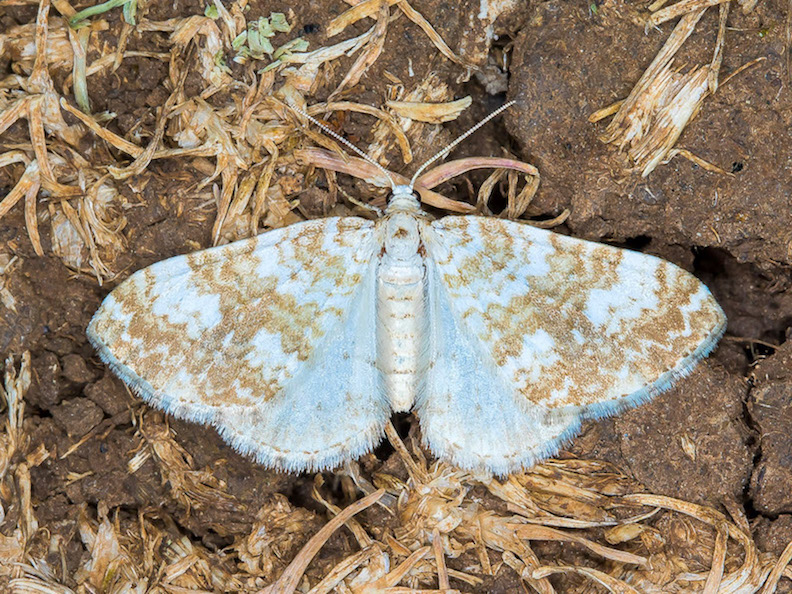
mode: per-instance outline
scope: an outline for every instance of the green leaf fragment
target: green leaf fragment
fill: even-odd
[[[248,25],[248,30],[254,30],[258,32],[261,36],[269,38],[274,36],[276,32],[273,29],[268,18],[260,17],[258,20],[250,22]]]
[[[137,0],[133,0],[123,5],[123,17],[125,22],[130,25],[135,25],[135,21],[137,9]]]
[[[232,42],[232,48],[237,51],[241,50],[245,45],[247,40],[248,34],[247,29],[236,36]]]
[[[137,0],[109,0],[103,3],[83,9],[72,16],[69,20],[69,26],[74,29],[89,25],[83,22],[90,17],[102,14],[120,6],[124,6],[124,18],[130,24],[134,25],[134,17],[136,12]],[[127,9],[127,4],[134,5]]]
[[[222,51],[218,51],[214,56],[214,62],[215,66],[224,72],[230,73],[231,71],[226,62],[225,57]]]
[[[262,18],[249,24],[247,31],[247,46],[251,56],[258,59],[265,55],[272,55],[274,49],[268,38],[273,36],[274,32],[270,29],[267,20]]]
[[[277,58],[293,51],[302,51],[303,40],[293,40],[276,50],[269,39],[281,32],[289,32],[292,28],[283,13],[271,13],[269,18],[261,17],[248,23],[247,29],[235,38],[232,43],[232,47],[237,53],[235,61],[244,61],[244,58],[262,59],[266,56]]]
[[[292,27],[288,22],[285,15],[277,12],[270,15],[271,26],[274,31],[287,33],[291,31]]]
[[[273,59],[278,60],[283,56],[306,51],[309,46],[309,42],[300,37],[294,39],[279,47],[273,54]]]

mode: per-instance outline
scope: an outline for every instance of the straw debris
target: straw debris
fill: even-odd
[[[684,149],[675,148],[680,137],[690,122],[699,112],[706,98],[717,91],[726,33],[726,25],[730,4],[730,0],[683,0],[662,9],[663,2],[656,2],[648,8],[652,13],[647,22],[647,27],[655,26],[681,16],[668,39],[632,90],[627,98],[595,112],[588,119],[593,123],[614,116],[600,137],[602,142],[614,145],[627,154],[631,166],[646,177],[659,165],[678,155],[688,158],[707,171],[727,175],[733,175]],[[674,64],[675,56],[696,27],[708,8],[719,4],[719,23],[713,56],[709,64],[681,67]]]
[[[211,238],[216,245],[300,220],[298,188],[286,181],[313,179],[313,163],[295,160],[296,138],[306,138],[341,154],[337,145],[301,126],[283,104],[316,114],[347,112],[369,113],[380,120],[368,152],[385,164],[395,142],[405,165],[413,160],[412,145],[438,134],[436,124],[454,119],[470,104],[470,98],[454,101],[447,87],[436,89],[425,83],[409,91],[400,80],[384,110],[336,99],[360,82],[383,50],[391,14],[388,3],[366,2],[354,7],[331,23],[328,33],[331,38],[362,18],[375,17],[375,24],[361,35],[311,50],[303,38],[289,37],[293,28],[289,15],[280,12],[248,20],[243,3],[214,3],[202,14],[162,21],[148,20],[144,10],[136,11],[133,22],[138,35],[168,34],[172,52],[132,52],[96,42],[99,34],[110,27],[105,19],[118,2],[77,13],[68,3],[58,0],[52,4],[62,15],[50,18],[50,2],[42,1],[36,23],[17,27],[0,36],[0,51],[21,74],[6,81],[4,94],[0,96],[0,132],[6,131],[21,117],[29,120],[29,139],[20,138],[15,149],[0,155],[0,167],[22,164],[25,168],[11,192],[0,201],[0,217],[24,200],[28,234],[37,254],[44,254],[38,220],[49,220],[53,250],[72,270],[91,273],[101,281],[115,276],[112,262],[125,248],[124,237],[126,199],[119,193],[119,185],[133,176],[146,176],[148,166],[157,159],[194,158],[198,170],[202,158],[215,166],[198,184],[194,192],[217,186],[218,212]],[[171,74],[171,92],[158,114],[154,133],[145,147],[106,129],[79,89],[87,89],[87,77],[117,67],[129,57],[168,61]],[[84,159],[79,149],[88,134],[132,159],[129,163]],[[403,2],[397,10],[415,21],[447,58],[463,64],[420,13]],[[310,96],[327,83],[338,59],[355,58],[324,104],[309,105]],[[199,96],[186,98],[183,85],[194,60],[205,88]],[[71,71],[61,92],[55,89],[49,72]],[[254,67],[237,79],[227,60]],[[75,116],[80,123],[67,126],[62,112]],[[225,103],[214,100],[219,93],[229,93],[233,100]],[[46,214],[39,211],[38,198],[47,200]],[[69,100],[69,82],[78,107]],[[135,3],[122,3],[125,10]]]

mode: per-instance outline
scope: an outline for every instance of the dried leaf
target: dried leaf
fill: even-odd
[[[468,96],[464,98],[454,101],[443,103],[426,103],[399,101],[390,101],[386,102],[386,106],[392,110],[399,116],[422,122],[437,124],[454,120],[466,109],[471,105],[472,98]]]

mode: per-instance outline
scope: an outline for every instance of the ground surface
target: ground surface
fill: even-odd
[[[508,96],[518,102],[504,120],[487,126],[459,151],[461,155],[498,155],[505,149],[538,167],[543,179],[534,203],[535,212],[548,219],[566,208],[572,213],[558,231],[653,253],[689,269],[706,281],[730,318],[727,334],[719,349],[686,380],[652,403],[609,420],[589,424],[568,449],[579,458],[607,460],[653,492],[718,507],[727,499],[744,509],[760,549],[779,554],[792,538],[792,352],[785,343],[792,320],[792,194],[790,120],[792,101],[783,43],[785,7],[779,0],[761,0],[753,13],[731,12],[721,78],[757,57],[767,58],[735,77],[708,99],[678,144],[735,175],[709,172],[679,156],[645,178],[624,171],[614,148],[597,140],[603,126],[586,120],[593,111],[625,97],[668,35],[670,24],[646,33],[633,17],[636,7],[615,2],[533,2],[520,5],[498,22],[497,52],[508,49]],[[106,263],[115,275],[100,287],[95,277],[70,270],[53,252],[49,225],[42,225],[43,257],[36,256],[28,238],[21,204],[0,219],[0,247],[19,259],[4,280],[16,303],[16,311],[0,305],[0,355],[32,352],[33,381],[25,401],[31,452],[39,443],[58,453],[31,469],[32,499],[39,525],[63,536],[63,562],[68,575],[86,554],[74,536],[78,514],[105,509],[175,518],[180,531],[215,552],[231,545],[238,535],[250,533],[261,503],[283,494],[294,508],[307,508],[301,533],[309,536],[324,523],[323,508],[311,498],[314,476],[273,474],[235,453],[210,429],[167,418],[142,406],[102,364],[85,338],[85,326],[107,292],[133,271],[165,258],[210,246],[215,204],[194,188],[207,173],[184,160],[154,160],[143,173],[117,185],[124,202],[126,248]],[[478,77],[462,82],[462,69],[444,59],[420,30],[403,17],[391,24],[382,56],[347,97],[380,106],[387,97],[386,72],[408,82],[434,71],[456,96],[472,95],[473,107],[447,126],[452,136],[501,103],[507,94],[489,95]],[[114,112],[108,128],[145,146],[153,133],[157,109],[169,95],[167,62],[135,57],[126,59],[117,70],[92,77],[89,92],[94,112]],[[183,505],[151,455],[132,473],[127,464],[142,443],[136,428],[150,435],[164,429],[166,421],[191,459],[191,469],[210,470],[214,481],[233,497],[235,505]],[[461,51],[468,20],[478,13],[479,4],[418,0],[413,4],[455,50]],[[294,4],[291,21],[315,47],[323,43],[323,27],[348,6],[338,0]],[[678,64],[708,62],[718,14],[712,9],[686,45]],[[153,21],[204,13],[204,5],[179,1],[152,4],[145,16]],[[36,6],[0,6],[0,30],[35,21]],[[515,574],[490,578],[476,587],[451,582],[465,591],[511,592],[518,588]],[[167,34],[130,34],[128,49],[167,52]],[[366,145],[369,118],[351,115],[339,124],[349,139]],[[387,446],[363,462],[368,470],[396,465]],[[120,31],[120,13],[110,12],[102,38],[111,43]],[[22,170],[0,169],[0,196],[7,194]],[[6,148],[26,136],[22,121],[1,137]],[[322,551],[328,560],[351,544],[340,535]],[[286,3],[251,3],[256,14],[289,9]],[[348,503],[329,472],[324,476],[338,505]],[[444,192],[462,201],[468,198],[464,183]],[[200,81],[187,77],[185,95],[200,93]],[[306,539],[299,538],[283,552],[287,561]],[[407,417],[399,429],[406,436],[413,421]],[[416,145],[416,162],[429,151]],[[8,56],[0,59],[0,68],[11,68]],[[357,35],[371,24],[353,26]],[[57,84],[68,73],[53,74]],[[362,189],[343,182],[351,193]]]

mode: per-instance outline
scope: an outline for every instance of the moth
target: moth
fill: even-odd
[[[726,326],[726,317],[706,287],[692,274],[653,256],[570,237],[514,221],[481,216],[447,216],[433,221],[424,211],[411,185],[394,185],[384,216],[375,221],[353,216],[305,221],[234,243],[164,260],[133,274],[108,295],[89,324],[87,336],[109,368],[148,402],[177,417],[213,425],[227,442],[265,466],[292,471],[313,471],[332,467],[373,450],[393,412],[415,412],[424,444],[433,454],[463,468],[502,475],[523,469],[554,453],[580,430],[582,420],[607,416],[649,400],[692,370],[716,345]]]

